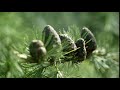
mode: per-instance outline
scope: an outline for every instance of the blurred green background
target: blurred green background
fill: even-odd
[[[9,45],[10,43],[14,44],[22,44],[23,42],[24,37],[27,36],[30,38],[32,38],[31,34],[35,32],[35,30],[42,31],[45,26],[46,25],[48,24],[54,27],[57,31],[64,28],[67,29],[68,26],[75,25],[81,29],[84,26],[88,27],[93,33],[95,36],[99,45],[103,45],[103,46],[112,50],[114,49],[118,50],[119,46],[119,13],[115,12],[1,12],[0,15],[0,43],[0,47],[4,47],[6,45],[10,46]],[[3,49],[5,48],[1,48]]]
[[[67,30],[68,26],[76,25],[81,31],[81,28],[85,26],[89,28],[92,31],[96,38],[97,39],[98,47],[104,47],[107,51],[108,52],[119,52],[119,13],[117,12],[0,12],[0,62],[5,62],[6,60],[10,60],[14,57],[11,54],[11,52],[13,48],[17,50],[22,53],[26,52],[25,51],[25,40],[27,39],[29,41],[36,37],[35,36],[36,30],[38,34],[39,33],[42,33],[41,32],[46,25],[48,24],[52,26],[58,31],[63,29],[63,28]],[[4,63],[0,63],[1,66]],[[1,71],[2,69],[2,68],[0,69]],[[3,72],[5,73],[4,70]],[[39,37],[41,37],[40,35]]]

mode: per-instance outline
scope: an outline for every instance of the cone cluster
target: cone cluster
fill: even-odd
[[[70,56],[70,55],[72,56],[71,60],[80,61],[82,61],[86,59],[86,57],[90,56],[92,53],[97,47],[96,40],[92,32],[87,28],[86,27],[82,28],[80,38],[75,42],[73,41],[71,37],[66,34],[58,34],[54,28],[52,26],[48,25],[43,29],[42,36],[42,40],[32,40],[32,41],[29,46],[29,51],[31,56],[34,61],[35,62],[39,63],[43,60],[44,60],[47,54],[47,52],[53,49],[55,49],[57,54],[57,50],[62,46],[62,52],[70,52],[64,56]]]

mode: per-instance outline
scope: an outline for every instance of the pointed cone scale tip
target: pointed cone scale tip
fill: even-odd
[[[80,48],[76,50],[75,55],[78,60],[78,61],[82,61],[86,59],[86,54],[87,54],[85,46],[85,42],[83,38],[81,38],[77,40],[76,43],[77,48]]]
[[[63,48],[63,51],[66,52],[73,50],[75,50],[77,48],[75,44],[75,43],[70,36],[67,35],[69,34],[59,34],[62,44]],[[66,45],[65,47],[63,46]]]
[[[85,44],[87,52],[88,55],[92,53],[97,47],[96,38],[95,38],[93,33],[86,27],[83,27],[81,33],[81,37],[84,38],[85,42]]]
[[[75,44],[76,44],[77,47],[80,47],[82,45],[80,44],[85,45],[85,42],[83,38],[81,38],[77,40]]]
[[[60,49],[59,48],[61,44],[61,41],[59,36],[55,29],[50,25],[46,25],[43,31],[42,37],[43,39],[43,41],[48,52],[49,51],[51,50],[56,47],[53,46],[58,46],[56,48]]]

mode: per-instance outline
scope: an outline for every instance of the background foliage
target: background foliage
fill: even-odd
[[[45,77],[52,78],[61,77],[60,75],[62,74],[64,78],[77,78],[75,77],[82,78],[102,78],[107,77],[105,78],[119,77],[119,13],[117,12],[0,12],[0,76],[1,78],[8,77],[6,78],[33,77]],[[27,49],[27,47],[31,41],[31,40],[36,39],[41,39],[41,33],[44,27],[49,24],[54,27],[56,31],[66,30],[66,31],[70,29],[73,31],[78,30],[77,33],[84,26],[88,27],[93,33],[97,39],[98,49],[100,51],[100,55],[94,55],[88,60],[86,60],[81,63],[75,64],[70,63],[72,62],[67,62],[63,64],[58,64],[57,67],[58,67],[60,71],[59,73],[55,66],[51,66],[44,69],[40,69],[38,65],[21,64],[21,59],[15,55],[14,56],[13,50],[15,50],[19,52],[20,53],[24,53],[28,54]],[[79,36],[80,35],[75,36],[72,31],[72,33],[70,33],[73,38],[78,38]],[[101,64],[101,60],[102,60],[106,63],[102,64]],[[31,70],[31,69],[34,65],[35,70]]]

